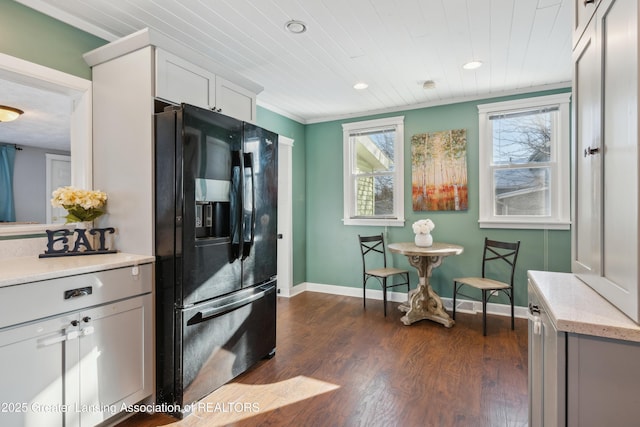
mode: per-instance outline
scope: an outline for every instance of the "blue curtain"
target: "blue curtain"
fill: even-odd
[[[0,222],[15,222],[15,209],[13,191],[13,180],[15,153],[16,151],[15,146],[9,145],[0,145]]]

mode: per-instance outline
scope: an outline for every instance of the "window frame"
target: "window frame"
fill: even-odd
[[[570,101],[571,93],[565,93],[478,105],[479,121],[479,228],[532,229],[569,230],[571,225],[570,180]],[[505,167],[493,165],[493,128],[491,116],[545,108],[557,108],[558,112],[555,122],[554,137],[551,148],[551,161],[547,164],[551,168],[550,195],[550,216],[523,215],[495,215],[495,188],[493,182],[494,171]]]
[[[386,118],[346,123],[342,124],[343,130],[343,179],[344,191],[343,208],[344,206],[343,221],[344,225],[389,226],[404,226],[405,222],[404,211],[404,115]],[[355,216],[356,196],[355,182],[358,176],[355,172],[354,163],[355,148],[351,142],[351,134],[375,130],[380,130],[394,128],[396,133],[396,138],[394,142],[394,153],[393,192],[394,199],[392,216]]]

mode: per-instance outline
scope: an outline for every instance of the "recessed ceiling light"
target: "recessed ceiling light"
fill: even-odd
[[[367,88],[368,88],[368,84],[364,82],[359,82],[355,84],[354,84],[353,88],[357,90],[363,90]]]
[[[476,69],[482,66],[484,64],[480,61],[471,61],[469,62],[464,64],[463,67],[464,69],[471,70]]]
[[[285,29],[294,34],[299,34],[304,33],[307,29],[307,27],[305,23],[301,21],[297,20],[291,20],[285,23]]]

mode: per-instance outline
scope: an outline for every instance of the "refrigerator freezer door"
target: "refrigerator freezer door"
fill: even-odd
[[[178,353],[181,376],[179,380],[177,396],[182,396],[181,406],[198,400],[243,372],[261,359],[271,355],[275,349],[276,327],[276,288],[275,281],[267,284],[239,291],[221,298],[195,306],[181,312],[182,348]]]
[[[277,273],[277,143],[278,139],[277,134],[268,131],[251,124],[244,123],[244,180],[245,184],[243,196],[243,222],[244,226],[243,241],[242,286],[247,287],[266,282],[275,277]]]

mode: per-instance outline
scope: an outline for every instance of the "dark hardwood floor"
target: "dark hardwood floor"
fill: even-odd
[[[278,298],[277,352],[273,359],[262,361],[255,367],[207,397],[195,413],[179,421],[165,415],[137,414],[121,423],[118,427],[147,426],[417,426],[526,426],[528,413],[527,384],[527,324],[525,319],[516,319],[516,330],[512,331],[507,317],[488,316],[488,336],[483,338],[481,316],[458,313],[456,325],[448,329],[439,324],[424,320],[407,327],[401,323],[397,303],[389,303],[389,317],[383,318],[382,301],[367,300],[367,310],[363,312],[362,299],[309,292],[290,298]]]

